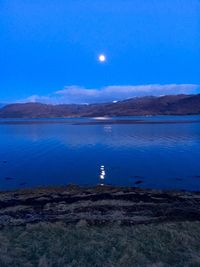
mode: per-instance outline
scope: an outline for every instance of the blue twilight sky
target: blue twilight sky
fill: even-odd
[[[0,0],[0,102],[25,101],[37,101],[55,103],[70,103],[75,102],[80,103],[116,100],[141,95],[156,95],[182,93],[193,93],[200,92],[200,0],[32,0]],[[107,60],[104,64],[97,60],[100,53],[106,54]]]

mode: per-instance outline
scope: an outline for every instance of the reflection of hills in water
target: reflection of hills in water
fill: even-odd
[[[28,140],[37,141],[45,139],[46,141],[58,143],[68,146],[84,146],[105,145],[109,147],[132,147],[136,148],[143,147],[161,146],[170,147],[187,144],[187,146],[192,145],[199,141],[200,135],[200,124],[155,124],[117,125],[119,124],[111,125],[107,124],[103,125],[85,125],[57,124],[34,124],[29,125],[23,124],[18,127],[14,125],[9,125],[9,132],[12,132],[15,138],[22,136]]]

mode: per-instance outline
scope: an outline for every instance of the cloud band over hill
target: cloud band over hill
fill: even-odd
[[[150,96],[150,95],[157,96],[163,95],[186,94],[191,94],[198,93],[199,85],[195,84],[168,84],[164,85],[156,84],[151,84],[149,85],[119,85],[107,86],[99,89],[95,89],[91,88],[91,89],[78,86],[65,86],[64,89],[56,91],[48,95],[44,96],[37,95],[33,95],[22,100],[17,101],[20,102],[38,102],[55,104],[66,103],[66,104],[75,103],[81,104],[86,103],[100,103],[105,102],[116,101],[135,97]]]

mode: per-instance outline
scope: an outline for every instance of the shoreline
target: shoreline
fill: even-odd
[[[31,224],[41,222],[63,222],[67,224],[75,224],[83,222],[89,225],[103,225],[116,223],[120,225],[128,225],[146,224],[166,222],[200,221],[200,192],[174,191],[158,190],[124,187],[104,186],[86,187],[82,187],[75,185],[67,185],[69,186],[28,189],[21,189],[13,191],[0,192],[0,227],[9,226],[17,226]]]

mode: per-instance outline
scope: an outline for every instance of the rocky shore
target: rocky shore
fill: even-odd
[[[9,226],[17,226],[31,224],[41,222],[55,222],[60,221],[69,224],[74,224],[81,223],[89,225],[101,225],[113,223],[117,223],[123,225],[147,224],[151,223],[168,222],[200,221],[200,193],[196,192],[173,192],[154,190],[147,190],[135,188],[103,186],[91,187],[81,187],[73,185],[56,188],[44,188],[4,192],[0,192],[0,227]]]

